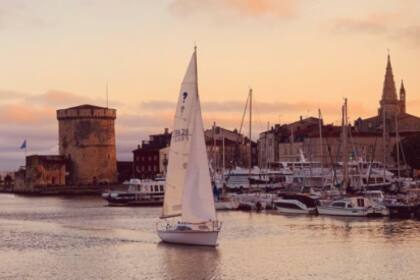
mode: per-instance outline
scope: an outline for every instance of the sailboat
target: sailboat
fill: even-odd
[[[170,146],[163,209],[161,219],[164,219],[165,223],[158,223],[157,233],[161,240],[165,242],[182,244],[216,246],[219,232],[222,224],[217,220],[211,184],[210,174],[204,136],[204,130],[198,91],[197,72],[197,52],[195,48],[187,70],[181,85],[175,116],[174,125]]]

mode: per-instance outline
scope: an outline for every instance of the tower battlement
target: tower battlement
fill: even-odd
[[[116,119],[116,110],[108,108],[90,105],[82,105],[78,106],[65,109],[61,109],[57,110],[57,120],[70,119],[80,119],[87,118],[91,119],[95,118],[108,119]]]

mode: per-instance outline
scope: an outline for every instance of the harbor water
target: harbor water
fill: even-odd
[[[219,247],[213,248],[162,244],[155,233],[155,227],[160,211],[159,207],[130,208],[118,207],[108,207],[100,197],[27,197],[0,193],[0,279],[221,279],[412,279],[420,279],[420,221],[406,220],[296,216],[285,216],[272,213],[218,212],[219,219],[223,221],[223,227],[219,237]]]

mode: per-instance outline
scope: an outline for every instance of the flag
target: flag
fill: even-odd
[[[27,147],[27,143],[26,138],[21,145],[20,148],[21,149],[26,149]]]

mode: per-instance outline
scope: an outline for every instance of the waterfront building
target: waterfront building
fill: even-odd
[[[132,178],[133,178],[133,162],[131,161],[117,161],[117,166],[118,182],[121,183],[128,181]]]
[[[236,129],[230,130],[214,125],[212,127],[204,131],[209,161],[214,169],[221,170],[223,166],[223,159],[225,168],[229,169],[237,167],[249,167],[258,165],[258,160],[257,143],[249,140],[249,138],[240,133]]]
[[[75,185],[85,185],[117,182],[117,169],[115,139],[115,129],[114,125],[116,117],[116,110],[114,109],[89,105],[82,105],[80,106],[57,110],[57,117],[59,125],[59,154],[69,160],[69,173],[68,184]]]
[[[65,157],[60,155],[32,155],[26,157],[25,169],[22,169],[15,173],[15,182],[14,191],[34,191],[38,188],[42,188],[56,186],[64,186],[66,183],[66,167],[69,163]]]
[[[304,118],[301,116],[298,121],[288,124],[281,125],[277,124],[273,126],[268,130],[260,133],[258,141],[258,160],[260,168],[266,168],[277,162],[285,160],[287,161],[298,160],[299,156],[299,152],[302,147],[302,142],[307,136],[316,132],[319,128],[320,119],[313,117]]]
[[[142,144],[137,147],[133,152],[133,161],[134,177],[142,179],[145,178],[153,178],[164,173],[164,166],[163,161],[161,165],[160,154],[160,149],[170,146],[171,134],[168,129],[169,128],[165,128],[164,133],[158,134],[150,135],[148,141],[142,141]]]

